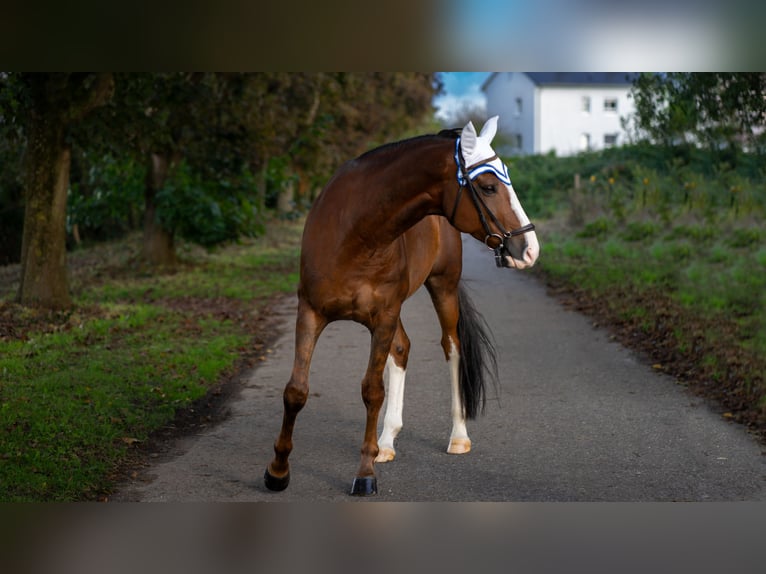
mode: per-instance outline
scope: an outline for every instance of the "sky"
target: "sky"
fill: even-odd
[[[437,118],[448,123],[452,119],[453,115],[465,107],[478,108],[484,110],[486,105],[486,99],[481,90],[481,85],[492,72],[439,72],[440,76],[444,85],[444,94],[434,99],[434,104],[437,108]]]
[[[438,53],[458,69],[487,69],[545,71],[614,71],[625,69],[640,71],[674,70],[716,71],[749,62],[752,67],[754,53],[763,53],[762,21],[766,14],[766,5],[748,0],[649,0],[618,2],[603,0],[478,0],[470,2],[452,0],[441,5],[433,43],[441,48]]]

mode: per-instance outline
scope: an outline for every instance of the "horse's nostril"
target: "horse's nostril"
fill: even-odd
[[[536,262],[538,254],[536,249],[532,245],[527,246],[524,252],[524,260],[531,266]]]

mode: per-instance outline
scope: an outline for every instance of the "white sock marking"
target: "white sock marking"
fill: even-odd
[[[387,382],[386,400],[387,402],[383,430],[378,441],[380,449],[387,448],[394,449],[394,441],[399,433],[403,425],[403,413],[404,387],[406,370],[396,365],[393,357],[389,354],[386,364],[384,375]]]
[[[451,441],[457,438],[464,439],[468,438],[466,423],[463,413],[461,399],[459,373],[460,365],[460,354],[454,342],[450,339],[451,345],[451,350],[448,361],[450,370],[452,403],[451,413],[452,417],[452,429],[450,439]]]

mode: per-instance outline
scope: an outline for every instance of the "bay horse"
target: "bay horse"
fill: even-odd
[[[310,363],[318,338],[330,321],[353,320],[367,327],[372,335],[369,362],[360,388],[367,416],[359,466],[351,488],[351,495],[370,495],[378,492],[374,464],[394,459],[394,440],[402,426],[403,389],[410,344],[399,315],[403,302],[424,284],[431,298],[442,330],[441,344],[450,369],[453,425],[447,452],[457,454],[468,452],[472,446],[466,430],[466,418],[474,418],[483,404],[486,375],[491,372],[494,353],[486,326],[461,287],[462,257],[461,232],[469,234],[494,251],[497,266],[519,269],[531,267],[538,258],[540,247],[534,230],[515,193],[506,167],[490,146],[497,129],[498,115],[487,120],[479,135],[470,121],[461,129],[420,136],[376,148],[342,165],[318,196],[307,217],[302,237],[293,371],[283,393],[284,412],[281,429],[273,447],[275,455],[264,473],[265,486],[275,492],[289,486],[289,462],[295,421],[309,394],[308,378]],[[379,414],[388,384],[389,400],[380,441],[376,437]]]

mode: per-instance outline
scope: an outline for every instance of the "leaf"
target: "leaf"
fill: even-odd
[[[130,445],[141,442],[139,439],[131,437],[122,437],[121,439],[125,444]]]

